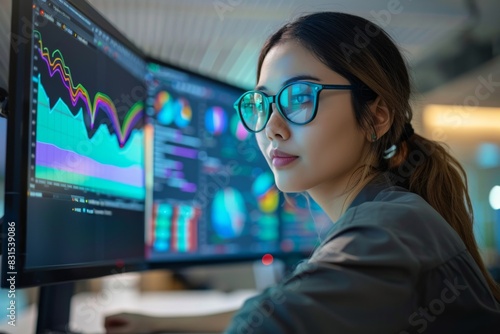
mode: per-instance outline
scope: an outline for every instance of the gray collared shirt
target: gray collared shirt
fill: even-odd
[[[417,333],[500,333],[500,304],[494,298],[484,277],[459,236],[441,216],[421,197],[401,187],[392,186],[383,176],[364,187],[344,215],[336,222],[320,245],[309,259],[299,264],[292,274],[278,284],[265,290],[259,295],[248,300],[233,318],[225,333],[249,334],[254,333],[394,333],[398,334]]]

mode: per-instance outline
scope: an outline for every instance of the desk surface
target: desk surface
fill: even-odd
[[[103,321],[106,315],[122,312],[130,312],[169,317],[209,314],[224,311],[239,309],[244,301],[258,292],[251,290],[241,290],[228,293],[210,290],[202,291],[179,291],[136,293],[129,291],[120,291],[104,290],[98,293],[81,293],[74,296],[71,304],[70,327],[73,331],[84,333],[104,333]],[[37,309],[36,305],[32,305],[19,312],[15,327],[10,326],[2,319],[0,326],[0,332],[15,334],[26,334],[35,332]]]

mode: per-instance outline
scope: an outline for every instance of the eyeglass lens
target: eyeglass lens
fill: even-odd
[[[297,83],[285,87],[277,96],[277,102],[285,118],[296,124],[304,124],[309,122],[313,116],[316,94],[312,86],[304,83]],[[265,103],[265,97],[262,93],[256,92],[250,92],[243,96],[239,106],[243,120],[248,128],[254,131],[259,131],[263,129],[267,120],[269,111],[269,104]]]

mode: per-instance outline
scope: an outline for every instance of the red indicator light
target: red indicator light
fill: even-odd
[[[271,265],[273,262],[273,256],[270,254],[265,254],[262,258],[262,263],[267,266],[267,265]]]

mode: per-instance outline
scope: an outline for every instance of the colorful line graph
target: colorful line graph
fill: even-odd
[[[72,77],[70,68],[66,64],[65,60],[61,51],[57,49],[51,52],[43,45],[42,34],[38,31],[34,29],[34,35],[38,38],[39,50],[40,55],[46,64],[51,78],[58,73],[69,94],[72,106],[75,107],[80,100],[85,104],[90,120],[90,128],[93,130],[96,125],[96,117],[100,111],[104,111],[109,119],[121,147],[123,147],[130,136],[131,132],[143,116],[144,105],[143,101],[138,101],[132,105],[125,115],[121,124],[116,107],[111,98],[106,94],[99,92],[95,94],[93,102],[88,90],[81,84],[75,84]]]
[[[121,147],[117,142],[114,135],[109,132],[105,124],[100,125],[92,138],[88,140],[82,107],[75,116],[60,97],[51,109],[50,99],[47,95],[40,75],[37,98],[38,102],[36,156],[35,177],[42,179],[90,188],[101,193],[137,199],[143,199],[145,195],[143,173],[143,131],[137,129],[133,130],[125,146]]]

